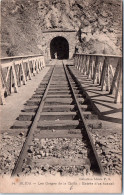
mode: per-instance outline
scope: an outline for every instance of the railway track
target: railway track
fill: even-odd
[[[80,173],[84,175],[88,173],[97,174],[103,174],[104,172],[90,134],[89,132],[89,128],[101,128],[101,122],[96,122],[97,116],[92,113],[92,107],[87,100],[81,89],[79,83],[75,80],[68,67],[64,65],[51,67],[51,68],[45,77],[42,82],[36,90],[34,95],[26,102],[25,107],[14,124],[12,128],[17,129],[25,129],[27,132],[27,136],[17,161],[13,170],[12,175],[29,174],[43,174],[46,172],[52,173],[59,172],[62,176],[64,173],[71,174],[76,174]]]

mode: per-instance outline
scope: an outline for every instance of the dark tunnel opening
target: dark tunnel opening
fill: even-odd
[[[50,49],[51,59],[68,59],[69,57],[69,46],[68,41],[63,37],[60,36],[53,38],[50,44]]]

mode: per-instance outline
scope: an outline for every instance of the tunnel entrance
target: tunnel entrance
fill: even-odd
[[[68,41],[63,37],[60,36],[53,38],[50,44],[50,49],[51,59],[68,59],[69,57],[69,45]]]

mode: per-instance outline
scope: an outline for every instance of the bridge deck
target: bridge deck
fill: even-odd
[[[86,91],[95,104],[99,113],[102,114],[102,118],[105,122],[106,123],[113,124],[118,127],[116,128],[121,128],[122,126],[122,104],[117,104],[113,103],[114,98],[113,96],[108,94],[108,92],[104,91],[105,92],[101,91],[99,86],[95,84],[80,73],[76,68],[72,67],[72,71],[76,74],[78,75],[78,79],[79,79],[83,87]],[[0,128],[3,132],[4,131],[8,130],[13,124],[15,120],[18,116],[20,112],[23,108],[24,107],[24,103],[33,95],[33,93],[41,81],[42,79],[48,71],[50,67],[46,67],[30,81],[27,84],[20,88],[18,93],[12,95],[7,97],[6,100],[6,105],[2,106],[0,105],[0,113],[2,117],[2,121],[0,121]]]

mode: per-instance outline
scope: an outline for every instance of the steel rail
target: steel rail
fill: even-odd
[[[79,112],[79,114],[81,118],[81,120],[83,123],[87,136],[88,139],[92,149],[94,157],[95,157],[95,162],[92,164],[91,164],[95,169],[95,170],[97,173],[102,175],[104,172],[104,170],[99,159],[98,155],[96,151],[95,146],[93,142],[92,138],[90,134],[89,129],[86,122],[80,106],[75,93],[73,87],[69,78],[69,77],[68,73],[66,69],[67,69],[64,64],[63,64],[67,79],[71,88],[73,95],[74,98]]]
[[[32,141],[33,135],[34,132],[37,127],[37,124],[40,118],[40,115],[42,111],[45,101],[49,88],[53,75],[55,68],[55,66],[54,66],[50,77],[48,83],[47,88],[46,86],[45,92],[43,96],[43,98],[41,98],[40,104],[38,109],[36,113],[33,121],[30,128],[29,127],[29,132],[24,143],[21,151],[17,161],[13,170],[11,176],[18,175],[18,173],[21,173],[21,171],[23,163],[24,160],[27,152],[27,148],[30,142]]]

